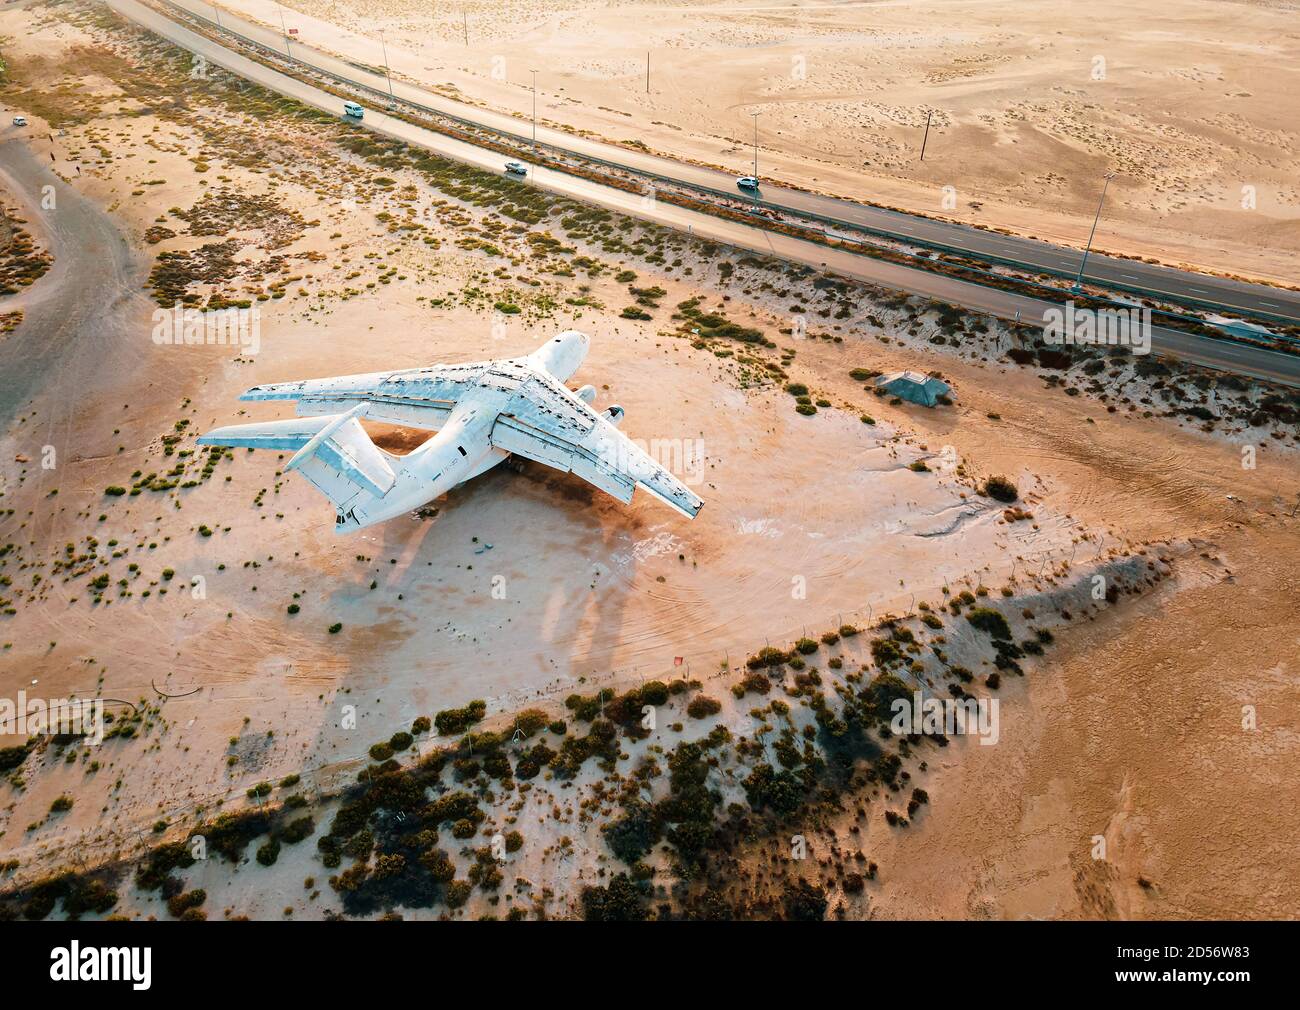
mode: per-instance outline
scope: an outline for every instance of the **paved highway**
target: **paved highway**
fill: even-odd
[[[857,225],[907,241],[934,243],[977,256],[1073,277],[1078,271],[1083,251],[1025,238],[1004,235],[967,226],[767,184],[762,187],[761,200],[768,205]],[[1088,258],[1085,278],[1106,285],[1192,304],[1300,322],[1300,292],[1167,268],[1093,253]],[[734,175],[575,136],[538,124],[537,142],[697,187],[737,194]],[[530,141],[531,123],[453,100],[394,79],[392,89],[394,96]],[[296,61],[383,92],[389,88],[386,78],[293,40],[288,48]],[[221,26],[283,54],[287,48],[283,34],[222,10]],[[167,0],[174,5],[211,21],[214,8],[203,0]]]
[[[637,218],[651,220],[707,239],[831,271],[851,278],[949,302],[1008,319],[1040,320],[1052,303],[841,250],[683,208],[664,201],[643,201],[640,195],[553,170],[534,168],[527,183]],[[127,18],[216,65],[267,88],[321,110],[341,114],[341,98],[250,59],[188,29],[135,0],[106,0],[107,5]],[[1300,357],[1156,327],[1153,331],[1153,349],[1197,364],[1300,387]],[[369,108],[362,127],[490,171],[503,171],[503,156]]]

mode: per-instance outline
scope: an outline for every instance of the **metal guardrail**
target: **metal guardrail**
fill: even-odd
[[[580,154],[556,144],[532,141],[530,136],[487,125],[410,99],[394,96],[386,90],[299,59],[245,35],[169,0],[160,1],[184,17],[199,22],[279,60],[286,60],[341,84],[372,95],[386,103],[400,104],[430,116],[439,117],[474,130],[484,131],[528,148],[545,149],[578,160],[733,203],[740,202],[734,193],[696,184],[589,155]],[[778,222],[831,240],[837,239],[826,234],[827,228],[862,233],[943,253],[1072,280],[1076,273],[1049,269],[994,255],[978,254],[939,242],[916,238],[864,225],[756,199],[751,204],[817,222],[821,228],[810,228],[791,222]],[[993,271],[962,264],[959,269],[1003,282],[1012,281],[1038,289],[1056,299],[1071,293],[1029,278],[1011,278]],[[1180,301],[1222,311],[1237,311],[1217,303],[1152,294],[1144,288],[1106,282],[1107,287],[1146,297]],[[1154,307],[1151,314],[1212,328],[1217,324]],[[888,250],[917,262],[920,270],[936,260],[905,250]],[[1126,309],[1133,307],[1130,303],[1087,295],[1090,300]],[[1259,345],[1224,330],[1221,339],[1254,347]],[[1255,312],[1255,316],[1289,324],[1295,322],[1287,317]],[[1269,333],[1269,337],[1300,347],[1300,339]]]

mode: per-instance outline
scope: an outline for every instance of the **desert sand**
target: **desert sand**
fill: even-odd
[[[1296,168],[1300,123],[1289,96],[1289,69],[1300,55],[1294,3],[1172,0],[1133,16],[1132,5],[1117,2],[1041,4],[1021,1],[748,4],[484,0],[434,7],[401,0],[224,0],[218,5],[280,30],[282,10],[300,41],[375,69],[387,62],[395,75],[528,119],[532,114],[532,69],[537,69],[539,119],[572,130],[741,173],[752,169],[754,113],[759,113],[760,172],[792,185],[1083,247],[1106,172],[1116,172],[1096,249],[1293,285],[1300,242],[1300,182]],[[945,186],[955,189],[956,208],[944,207]],[[920,157],[927,116],[932,119],[923,162]]]
[[[1296,879],[1277,847],[1294,832],[1294,805],[1276,802],[1295,757],[1296,717],[1285,701],[1295,649],[1295,426],[1201,425],[1158,409],[1159,388],[1130,370],[1116,392],[1072,394],[999,356],[1010,336],[996,321],[941,345],[938,313],[886,291],[826,296],[814,275],[631,222],[593,234],[575,204],[540,225],[473,173],[450,180],[346,150],[343,134],[266,106],[219,72],[169,104],[189,65],[88,7],[0,13],[12,102],[33,119],[29,133],[0,147],[7,196],[56,265],[23,296],[26,319],[2,341],[36,341],[49,355],[16,355],[23,369],[0,442],[5,583],[0,682],[5,691],[124,699],[143,712],[136,735],[64,759],[47,747],[1,789],[0,846],[15,883],[180,837],[206,812],[247,808],[249,787],[299,774],[315,796],[354,780],[372,745],[422,716],[484,698],[490,727],[506,727],[523,706],[562,715],[565,695],[683,676],[726,703],[715,723],[748,734],[752,699],[733,703],[727,689],[749,654],[847,624],[864,627],[964,590],[1005,588],[1016,606],[1075,610],[1079,619],[1052,618],[1061,648],[1005,689],[1004,746],[957,745],[912,773],[935,799],[904,833],[875,815],[861,840],[886,873],[868,894],[834,896],[846,915],[1111,916],[1295,914]],[[629,507],[534,465],[495,471],[416,515],[348,540],[333,536],[330,507],[271,453],[234,451],[203,476],[192,438],[212,426],[280,414],[263,404],[245,414],[236,396],[254,383],[519,354],[571,325],[593,335],[592,353],[576,377],[627,410],[626,433],[687,450],[678,467],[708,504],[693,524],[641,496]],[[582,792],[602,779],[589,769],[572,785],[544,778],[497,827],[528,824],[514,871],[559,896],[550,914],[579,914],[574,887],[614,869]],[[327,876],[305,844],[268,869],[203,865],[186,882],[209,890],[213,914],[322,916],[337,907],[327,886],[301,891],[300,878]],[[262,312],[259,347],[157,345],[152,311],[174,283],[186,294],[248,301]],[[938,412],[874,397],[850,371],[940,370],[958,403]],[[773,346],[691,339],[673,308],[692,301],[764,333]],[[1159,556],[1159,580],[1113,609],[1085,602],[1090,571],[1113,562],[1144,575]],[[43,218],[32,184],[47,176],[116,255],[85,249],[63,217]],[[634,762],[708,729],[683,720],[676,700],[656,738],[625,746]],[[1013,518],[975,489],[982,476],[1012,476],[1029,515]],[[96,313],[67,325],[68,276],[83,278]],[[804,382],[824,405],[810,418],[796,413],[783,381]],[[1080,862],[1098,832],[1116,847],[1104,868]],[[166,915],[151,895],[129,894],[124,912]],[[871,658],[848,640],[835,647],[847,671]],[[1262,395],[1206,385],[1213,404]],[[808,335],[788,334],[793,305],[807,306]],[[829,821],[826,845],[846,843],[851,824]],[[1258,707],[1259,731],[1240,730],[1242,704]],[[390,447],[414,445],[410,432],[375,432]],[[1202,845],[1208,808],[1223,843]],[[58,795],[76,795],[70,811],[49,812]],[[1242,469],[1242,445],[1258,451],[1257,467]],[[462,915],[489,910],[478,894]],[[622,317],[636,303],[651,319]]]

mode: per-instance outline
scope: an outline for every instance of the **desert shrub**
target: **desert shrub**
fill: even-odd
[[[293,821],[284,829],[282,836],[285,841],[291,844],[295,844],[310,836],[314,832],[315,822],[310,816],[304,816]]]
[[[176,918],[181,918],[188,909],[196,909],[206,901],[206,892],[200,888],[186,892],[176,894],[167,899],[167,907],[170,914]]]
[[[793,921],[822,921],[827,907],[827,901],[823,890],[800,877],[797,881],[786,883],[782,897],[782,904],[786,919]]]
[[[785,652],[770,646],[764,648],[747,660],[746,666],[752,670],[783,665],[789,660],[789,655]]]
[[[472,886],[468,881],[453,880],[447,884],[444,893],[444,899],[449,908],[458,908],[464,906],[472,891]]]
[[[899,643],[894,639],[877,638],[872,640],[871,645],[872,656],[878,666],[884,669],[906,660]]]
[[[606,844],[615,856],[630,866],[642,859],[662,837],[664,824],[656,807],[638,798],[631,798],[624,805],[624,813],[618,818],[604,825],[602,829]]]
[[[186,868],[193,865],[195,860],[187,843],[175,842],[160,846],[151,851],[137,868],[136,875],[137,884],[143,891],[157,890],[162,887],[164,882],[173,869]]]
[[[645,900],[640,889],[626,874],[620,872],[613,877],[608,885],[603,887],[585,887],[581,894],[584,919],[588,921],[641,921],[646,919],[648,914]]]
[[[486,702],[476,698],[460,709],[449,709],[438,712],[435,716],[434,723],[440,735],[446,735],[464,732],[470,726],[482,720],[486,712]]]
[[[721,709],[721,703],[715,699],[704,695],[698,695],[690,701],[687,707],[687,713],[690,717],[698,719],[707,717],[718,713]]]
[[[967,613],[967,620],[975,627],[997,640],[1009,641],[1011,637],[1011,631],[1005,617],[999,612],[990,608],[982,607],[975,607]]]
[[[806,637],[802,637],[795,643],[795,647],[800,654],[809,655],[817,651],[818,647],[818,643],[814,640]]]
[[[393,734],[388,743],[394,753],[402,752],[410,748],[413,743],[413,738],[411,734],[404,731],[400,731]]]
[[[454,879],[455,867],[447,854],[441,850],[431,848],[419,856],[419,861],[435,880],[442,883],[449,883]]]
[[[1018,499],[1018,488],[1010,479],[1004,476],[990,476],[984,483],[981,490],[984,495],[1005,503],[1011,503]]]
[[[896,675],[885,671],[876,676],[862,693],[861,697],[870,704],[869,710],[878,720],[887,721],[892,718],[892,706],[894,701],[900,699],[911,699],[912,689]]]
[[[776,771],[770,764],[762,763],[754,768],[743,784],[750,806],[757,811],[768,807],[779,815],[786,816],[798,810],[803,802],[805,790],[802,779],[790,770]]]
[[[525,737],[530,737],[548,725],[549,717],[542,709],[526,709],[518,714],[515,725]]]
[[[347,840],[342,847],[343,854],[362,861],[368,860],[373,850],[374,844],[374,837],[370,830],[364,828]]]
[[[256,856],[257,862],[264,866],[271,866],[277,861],[281,846],[280,841],[276,838],[272,838],[257,849]]]

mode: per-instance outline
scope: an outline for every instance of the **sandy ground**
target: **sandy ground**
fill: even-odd
[[[58,384],[17,409],[0,441],[7,481],[1,532],[15,550],[5,572],[34,582],[0,628],[0,684],[53,697],[93,694],[156,705],[139,740],[105,744],[100,767],[46,765],[21,791],[5,786],[0,847],[28,863],[75,843],[82,858],[123,848],[160,816],[179,820],[220,799],[241,806],[248,785],[301,771],[322,789],[353,775],[369,746],[420,716],[479,696],[497,719],[534,700],[682,671],[704,680],[765,644],[910,607],[947,586],[1010,585],[1027,594],[1064,563],[1080,572],[1117,550],[1155,540],[1200,538],[1210,558],[1183,549],[1187,570],[1130,621],[1117,612],[1068,640],[1069,656],[1018,691],[1009,743],[934,766],[935,808],[900,840],[873,835],[897,883],[853,914],[1025,915],[1294,914],[1294,885],[1272,841],[1293,835],[1294,806],[1268,800],[1295,755],[1295,714],[1284,707],[1294,647],[1295,462],[1290,449],[1266,439],[1255,470],[1243,471],[1238,444],[1259,434],[1211,435],[1138,413],[1114,414],[974,352],[946,353],[866,316],[889,311],[865,300],[833,340],[784,337],[792,300],[814,301],[810,280],[741,265],[730,282],[697,246],[676,238],[658,265],[590,243],[581,251],[608,264],[596,277],[561,277],[481,250],[485,234],[514,251],[522,242],[402,168],[377,185],[376,169],[294,123],[250,120],[196,89],[183,111],[140,115],[129,63],[103,59],[85,72],[80,93],[94,108],[55,127],[33,121],[33,158],[3,146],[4,172],[17,185],[51,155],[89,228],[120,230],[136,253],[87,278],[105,310],[93,332],[117,336],[85,366],[75,397]],[[571,324],[593,334],[592,354],[576,377],[627,409],[624,431],[636,438],[703,441],[703,470],[684,473],[709,504],[693,524],[639,496],[630,508],[535,466],[497,471],[438,502],[436,517],[399,520],[350,540],[333,537],[328,506],[300,480],[280,478],[274,453],[236,454],[195,487],[109,499],[102,489],[171,467],[162,438],[241,420],[238,392],[260,382],[522,353]],[[283,283],[284,297],[267,297],[258,354],[153,344],[148,294],[128,294],[160,252],[189,253],[230,235],[245,241],[243,273],[223,287],[229,297]],[[780,387],[751,381],[752,367],[674,336],[668,308],[693,295],[798,350],[784,368],[835,405],[803,418]],[[847,374],[850,368],[939,368],[955,387],[958,407],[934,412],[875,399]],[[31,34],[8,13],[0,21],[16,71],[102,38],[95,23],[36,21]],[[279,210],[210,237],[191,234],[178,216],[220,190],[267,197]],[[1095,831],[1124,844],[1106,902],[1060,868]],[[1016,478],[1034,519],[1008,523],[969,487],[975,477],[1001,472]],[[43,340],[59,303],[35,297],[68,266],[38,282],[12,343]],[[617,318],[630,298],[621,268],[664,291],[649,323]],[[1195,809],[1209,804],[1226,839],[1206,864]],[[59,262],[76,264],[76,237],[32,222]],[[569,821],[538,829],[557,887],[570,875],[552,850]],[[1153,909],[1133,899],[1133,875],[1153,878],[1168,902]],[[90,536],[105,559],[70,576],[59,560],[84,550]],[[98,570],[128,581],[94,604],[86,582]],[[227,886],[241,911],[265,888],[244,875]],[[1229,733],[1245,702],[1262,712],[1258,735]],[[67,814],[46,814],[61,792],[79,799]],[[1009,797],[1021,805],[1019,818],[987,815]],[[307,873],[305,846],[277,874]],[[282,893],[273,888],[253,910],[273,915]],[[58,449],[54,471],[37,469],[44,444]],[[1249,889],[1266,877],[1277,881],[1267,902]],[[357,728],[340,728],[342,706],[357,707]],[[423,222],[424,230],[394,231],[393,218]],[[1026,865],[1052,887],[1026,888]],[[493,576],[505,577],[506,599],[492,599]],[[504,317],[492,305],[512,301],[523,311]],[[1182,769],[1213,768],[1190,783]],[[1240,624],[1254,625],[1243,653]]]
[[[1036,4],[1027,0],[982,0],[831,4],[591,3],[580,0],[479,0],[444,8],[401,0],[288,0],[286,21],[300,40],[373,68],[388,62],[394,74],[527,118],[532,116],[532,69],[538,69],[539,118],[580,131],[743,173],[752,170],[753,113],[758,112],[761,173],[807,188],[1082,246],[1087,238],[1105,172],[1117,173],[1096,243],[1106,251],[1292,284],[1294,255],[1300,248],[1300,180],[1295,171],[1300,122],[1289,98],[1289,73],[1300,47],[1293,3],[1173,0],[1133,18],[1131,6],[1120,2]],[[270,0],[228,0],[221,5],[280,30],[282,9]],[[919,156],[927,117],[933,115],[923,163]],[[945,187],[953,187],[957,207],[944,206]]]

